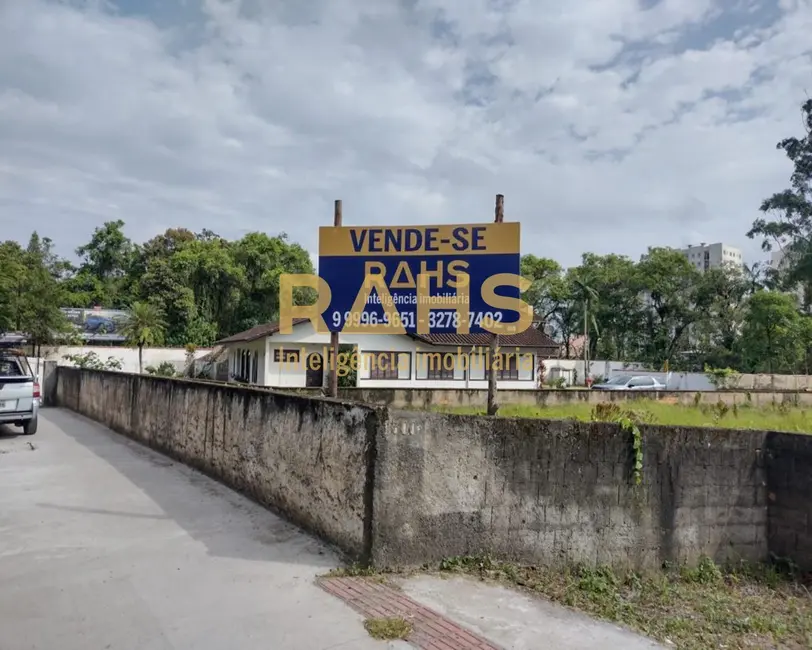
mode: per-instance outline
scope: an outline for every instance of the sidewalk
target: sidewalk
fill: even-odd
[[[523,594],[518,591],[464,577],[445,578],[432,576],[418,576],[405,581],[400,585],[405,594],[488,639],[506,650],[538,650],[543,647],[558,650],[603,650],[616,648],[624,650],[649,650],[663,647],[651,640],[606,622],[600,621],[542,599]]]
[[[399,616],[412,622],[413,632],[409,638],[410,646],[426,650],[539,650],[544,647],[553,650],[601,650],[617,648],[624,650],[649,650],[663,647],[630,631],[513,590],[463,577],[448,578],[425,575],[396,580],[392,586],[387,586],[373,578],[333,578],[322,580],[321,585],[325,590],[344,601],[367,618]]]

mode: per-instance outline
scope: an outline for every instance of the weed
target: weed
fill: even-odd
[[[385,582],[387,571],[368,566],[364,566],[356,563],[348,566],[335,568],[324,574],[324,577],[329,578],[356,577],[365,577],[380,582]]]
[[[487,555],[445,559],[441,566],[446,570],[473,574],[479,578],[496,580],[515,585],[556,602],[629,627],[674,647],[690,650],[704,650],[712,647],[742,650],[756,648],[812,648],[812,599],[804,587],[790,578],[794,567],[775,559],[771,565],[751,565],[744,563],[722,567],[717,565],[709,558],[703,558],[694,567],[665,565],[663,571],[650,574],[628,573],[622,578],[609,567],[573,566],[565,570],[500,562]]]
[[[660,400],[634,400],[632,409],[613,403],[591,405],[578,402],[567,404],[544,406],[503,405],[500,409],[500,416],[589,421],[615,421],[617,414],[625,411],[634,422],[689,427],[713,427],[783,431],[802,433],[812,433],[812,407],[794,408],[790,399],[784,408],[765,406],[754,406],[750,403],[746,403],[734,413],[736,417],[729,417],[730,406],[721,407],[717,404],[701,404],[697,406],[664,403]],[[463,407],[436,407],[440,411],[454,413],[476,413],[481,411],[475,408]]]
[[[712,584],[721,581],[722,577],[721,569],[708,557],[702,557],[696,567],[692,568],[683,567],[682,574],[682,578],[687,582],[695,582],[701,584]]]
[[[642,483],[643,460],[642,435],[637,424],[651,420],[650,414],[643,410],[622,409],[615,403],[599,403],[592,409],[591,419],[595,421],[607,421],[614,422],[620,425],[622,429],[631,435],[632,442],[631,446],[632,462],[632,480],[635,486]]]
[[[411,634],[413,627],[410,622],[401,617],[388,617],[384,618],[378,618],[368,619],[364,622],[364,626],[371,637],[380,640],[404,640]]]

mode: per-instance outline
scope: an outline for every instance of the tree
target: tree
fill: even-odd
[[[242,290],[242,297],[236,312],[237,325],[238,329],[247,329],[261,323],[278,320],[280,307],[279,300],[280,278],[283,273],[300,273],[313,274],[314,270],[308,252],[298,244],[290,243],[285,232],[273,238],[263,233],[254,232],[248,234],[232,246],[234,261],[241,270],[244,283]],[[297,304],[306,304],[300,301],[306,298],[305,294],[299,292],[293,296]]]
[[[156,346],[163,343],[166,325],[161,310],[153,304],[146,302],[134,302],[131,307],[129,316],[122,329],[122,333],[128,345],[138,348],[139,364],[139,372],[143,374],[143,347],[148,346]]]
[[[0,332],[15,331],[20,330],[26,277],[25,253],[18,243],[13,241],[7,241],[0,244]]]
[[[795,372],[799,365],[805,352],[806,322],[798,312],[794,297],[790,294],[760,290],[749,299],[747,314],[745,318],[740,342],[743,367],[750,372]]]
[[[580,326],[579,312],[580,308],[576,298],[570,272],[568,272],[564,279],[554,285],[551,289],[551,295],[556,304],[548,322],[552,325],[555,336],[563,346],[565,358],[570,358],[572,340],[578,331]]]
[[[522,299],[533,308],[535,316],[545,324],[558,307],[561,296],[562,268],[558,262],[548,258],[542,258],[529,254],[521,257],[521,276],[531,281],[531,287],[522,294]]]
[[[647,302],[644,313],[644,323],[640,354],[641,359],[647,361],[656,367],[662,366],[665,362],[679,366],[684,360],[685,345],[689,340],[688,335],[689,327],[699,319],[702,313],[702,306],[697,299],[704,297],[699,291],[701,275],[683,254],[676,250],[665,248],[651,248],[637,266],[637,274]]]
[[[701,277],[697,291],[696,302],[703,307],[697,315],[697,319],[689,334],[691,338],[690,344],[701,356],[701,367],[707,366],[718,368],[738,367],[740,363],[738,344],[741,328],[746,312],[748,296],[759,289],[759,285],[753,283],[753,277],[733,266],[707,270]]]
[[[59,282],[60,260],[52,253],[52,243],[48,238],[42,239],[34,231],[25,250],[15,242],[6,242],[0,245],[0,327],[3,331],[14,330],[28,334],[30,342],[36,347],[51,341],[60,334],[69,331],[70,325],[59,308],[63,303],[63,289]]]
[[[590,318],[593,323],[594,336],[589,337],[589,358],[627,359],[634,356],[639,346],[639,333],[642,323],[642,309],[641,290],[635,263],[627,257],[613,254],[601,255],[587,253],[582,256],[582,263],[572,271],[572,275],[593,289],[597,295],[597,299],[593,301]],[[584,320],[582,313],[580,319]]]
[[[583,334],[584,338],[583,347],[583,351],[585,367],[584,372],[584,381],[587,382],[589,375],[589,353],[590,349],[589,340],[589,331],[590,325],[598,337],[598,331],[597,324],[594,313],[591,309],[592,305],[598,301],[598,294],[596,290],[581,279],[572,278],[574,297],[581,307],[583,315]]]
[[[763,202],[760,209],[763,213],[773,216],[772,220],[763,217],[756,219],[747,235],[751,238],[761,237],[763,250],[770,251],[775,244],[785,252],[785,270],[782,275],[784,289],[799,283],[807,287],[806,295],[812,294],[808,289],[812,283],[812,99],[808,99],[800,106],[805,135],[800,138],[790,137],[779,142],[776,147],[784,152],[792,162],[794,168],[790,178],[790,188],[774,194]]]
[[[89,294],[96,300],[95,304],[101,304],[107,307],[124,307],[129,300],[126,289],[130,280],[128,275],[135,251],[131,241],[123,233],[124,221],[118,220],[103,223],[103,226],[95,229],[90,242],[76,249],[76,254],[83,259],[74,280],[76,287],[83,289],[82,293]]]

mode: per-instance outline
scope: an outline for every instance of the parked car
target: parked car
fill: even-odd
[[[600,384],[593,385],[592,390],[661,390],[665,388],[665,385],[659,382],[656,378],[649,376],[618,375]]]
[[[9,423],[23,428],[23,432],[27,435],[32,435],[36,433],[38,424],[38,414],[41,397],[38,379],[32,371],[26,357],[18,353],[0,350],[0,423]]]
[[[84,328],[86,332],[97,334],[106,333],[113,333],[116,329],[116,323],[113,319],[99,315],[93,314],[88,315],[84,323]]]

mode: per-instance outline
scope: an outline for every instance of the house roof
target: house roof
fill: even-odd
[[[277,321],[256,326],[250,329],[233,335],[224,339],[217,341],[215,345],[234,343],[244,343],[254,341],[279,332],[281,326]],[[292,320],[294,326],[308,321],[310,319],[302,318]]]
[[[511,335],[500,335],[499,340],[500,347],[525,347],[549,349],[553,351],[557,351],[560,346],[541,330],[533,326],[523,332]],[[486,346],[490,344],[492,334],[486,333],[459,334],[453,333],[442,333],[438,334],[421,335],[415,334],[411,336],[422,342],[432,345],[457,346]]]
[[[512,335],[500,335],[499,343],[501,347],[528,347],[548,350],[550,354],[554,354],[560,346],[541,330],[533,326],[521,333]],[[446,334],[430,334],[426,335],[410,334],[412,338],[429,345],[456,346],[468,347],[489,345],[491,338],[490,333],[463,334],[450,333]],[[279,332],[281,326],[275,322],[256,326],[248,330],[218,341],[216,345],[251,342]],[[293,319],[293,326],[309,321],[305,318]]]

